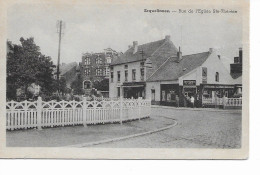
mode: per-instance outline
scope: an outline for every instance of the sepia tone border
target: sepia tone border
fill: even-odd
[[[27,0],[23,1],[19,0],[0,0],[0,61],[0,82],[1,80],[0,89],[0,158],[46,158],[79,159],[247,159],[249,150],[249,0],[216,0],[212,1],[200,0],[188,0],[184,1],[178,0],[170,0],[162,1],[158,0],[150,1],[137,1],[137,0],[129,2],[117,0],[112,0],[108,1],[102,0],[97,1],[93,0],[46,0]],[[242,127],[242,144],[241,149],[201,149],[194,148],[190,149],[184,148],[109,148],[79,148],[57,147],[53,148],[29,147],[6,147],[5,111],[6,95],[6,50],[7,28],[7,8],[17,3],[27,3],[29,4],[34,3],[47,4],[58,8],[63,4],[101,5],[115,3],[113,4],[133,5],[137,6],[140,4],[144,5],[146,4],[158,6],[172,5],[176,6],[181,5],[189,5],[189,6],[201,4],[205,7],[215,5],[223,6],[236,5],[242,5],[243,13],[243,57],[248,59],[243,59],[243,94]]]

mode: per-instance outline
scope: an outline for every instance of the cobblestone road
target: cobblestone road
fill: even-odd
[[[216,111],[218,112],[210,111],[197,111],[178,109],[171,109],[153,108],[152,113],[153,117],[160,117],[176,119],[178,123],[178,125],[174,127],[167,130],[152,134],[120,141],[98,145],[95,147],[106,147],[145,148],[161,148],[165,147],[172,148],[172,147],[179,148],[241,148],[241,112],[237,111]]]

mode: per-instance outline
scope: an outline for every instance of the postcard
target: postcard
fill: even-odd
[[[204,0],[189,1],[125,1],[113,0],[109,1],[75,0],[55,1],[41,0],[9,1],[1,0],[0,10],[1,68],[1,81],[0,158],[100,159],[248,159],[249,146],[249,0],[208,1]]]

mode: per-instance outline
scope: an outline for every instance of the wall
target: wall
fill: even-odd
[[[182,87],[183,83],[183,80],[196,80],[196,85],[200,85],[202,82],[202,67],[207,67],[207,84],[235,84],[235,82],[231,76],[229,72],[224,66],[221,60],[221,58],[219,59],[218,55],[217,55],[214,50],[209,57],[201,66],[187,74],[179,78],[179,83]],[[219,82],[215,81],[215,75],[217,71],[219,74]]]

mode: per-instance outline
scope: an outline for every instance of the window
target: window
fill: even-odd
[[[141,77],[141,81],[144,81],[144,68],[141,68],[140,71],[141,75],[140,79]]]
[[[109,76],[109,71],[110,73],[109,67],[105,67],[105,75],[108,76]]]
[[[124,65],[124,68],[127,69],[128,69],[128,65]]]
[[[133,81],[136,80],[136,69],[132,69],[132,79]]]
[[[128,79],[128,70],[125,70],[125,80],[127,83]]]
[[[117,71],[117,81],[120,82],[120,71]]]
[[[220,73],[216,72],[215,77],[215,81],[218,82],[219,82],[219,74]]]
[[[114,78],[113,72],[111,72],[111,82],[113,82],[113,78]]]
[[[96,59],[96,64],[102,64],[102,58],[100,58],[99,54]]]
[[[87,56],[84,60],[85,64],[84,62],[85,65],[90,65],[90,58],[88,57]]]
[[[120,87],[117,87],[117,96],[120,97]]]
[[[143,67],[144,67],[144,62],[140,62],[140,66]]]
[[[102,69],[101,68],[97,68],[96,71],[96,75],[98,76],[102,76],[103,74]]]
[[[151,100],[154,101],[155,101],[155,89],[152,89],[151,92]]]
[[[91,69],[87,68],[85,70],[85,75],[88,76],[90,75],[90,70]]]

